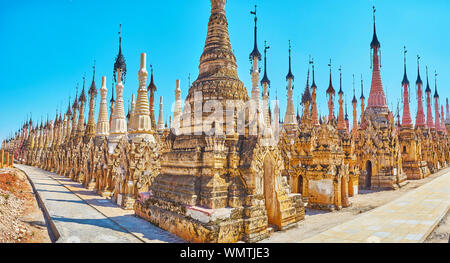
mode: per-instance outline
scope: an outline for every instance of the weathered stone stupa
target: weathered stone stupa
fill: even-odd
[[[209,20],[207,37],[203,53],[200,59],[199,76],[190,89],[181,118],[181,127],[178,132],[169,134],[163,144],[165,148],[161,157],[161,172],[154,180],[150,188],[150,197],[144,202],[136,202],[135,208],[136,214],[147,219],[154,224],[191,242],[236,242],[240,240],[254,242],[266,238],[270,224],[276,229],[286,229],[303,218],[304,209],[300,195],[289,195],[287,181],[281,176],[283,162],[277,145],[266,146],[261,144],[261,137],[257,135],[249,135],[248,132],[240,133],[236,130],[239,114],[244,111],[244,105],[249,99],[248,93],[242,82],[238,79],[236,60],[231,47],[225,10],[226,0],[211,0],[211,15]],[[227,105],[231,101],[237,101],[235,109],[228,110]],[[211,113],[203,109],[213,104],[216,112]],[[225,109],[222,113],[216,114],[219,107]],[[233,116],[231,120],[226,119],[227,115]]]

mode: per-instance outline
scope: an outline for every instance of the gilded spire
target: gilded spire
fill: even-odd
[[[380,47],[380,43],[377,37],[376,30],[376,21],[375,17],[376,9],[374,5],[373,8],[373,25],[374,29],[373,34],[373,38],[370,46],[371,46],[372,49],[379,49]]]
[[[438,75],[436,71],[435,72],[435,92],[434,96],[435,102],[435,127],[436,131],[441,131],[440,119],[439,104],[439,96],[437,90],[437,77]]]
[[[354,74],[352,75],[353,79],[353,83],[352,81],[353,87],[353,96],[352,103],[357,103],[356,93],[355,86],[355,76]]]
[[[151,74],[151,80],[149,85],[147,89],[149,91],[155,92],[157,89],[156,85],[154,83],[153,68],[152,64],[151,66],[150,64]]]
[[[422,94],[422,85],[423,83],[420,76],[420,57],[421,56],[417,55],[418,75],[416,83],[417,87],[417,98],[418,102],[417,106],[416,125],[415,123],[416,127],[425,127],[426,125],[425,116],[423,107]]]
[[[73,103],[72,108],[75,112],[76,109],[78,109],[78,84],[77,82],[76,89],[76,94],[75,99]]]
[[[118,69],[121,69],[123,77],[122,79],[125,80],[125,77],[127,72],[125,59],[122,53],[121,44],[121,39],[122,41],[121,34],[121,25],[120,23],[119,28],[120,28],[118,33],[119,35],[119,51],[115,61],[113,72],[115,82],[116,80],[117,82],[117,73]]]
[[[289,39],[289,69],[288,73],[286,77],[286,80],[294,80],[294,75],[292,74],[291,67],[291,42]]]
[[[330,57],[330,63],[328,64],[330,73],[329,86],[326,92],[328,94],[334,95],[335,93],[334,86],[333,88],[332,81],[332,62]]]
[[[236,58],[232,50],[229,36],[227,19],[225,15],[225,8],[226,0],[211,0],[211,15],[209,19],[207,35],[203,53],[200,58],[199,73],[197,80],[193,85],[195,89],[198,83],[203,81],[220,80],[225,79],[238,81]],[[225,98],[230,96],[228,90],[220,89]],[[244,91],[243,83],[242,85],[242,91]]]
[[[403,99],[404,97],[403,105],[403,109],[402,126],[405,127],[412,127],[412,123],[409,104],[409,99],[410,93],[409,95],[408,88],[410,83],[407,77],[406,68],[406,57],[407,51],[405,46],[404,49],[404,77],[402,83],[403,88],[404,86]]]
[[[431,103],[432,105],[431,96],[431,92],[432,92],[430,88],[428,74],[428,67],[426,67],[426,71],[427,85],[426,89],[427,105],[427,123],[426,121],[427,126],[429,129],[433,129],[435,128],[433,119],[432,108]]]
[[[387,104],[386,97],[384,92],[381,78],[380,67],[380,54],[379,50],[380,46],[376,33],[375,22],[375,14],[376,10],[373,6],[374,22],[374,35],[373,39],[371,43],[371,49],[373,49],[372,56],[372,80],[371,87],[368,100],[368,108],[380,108],[387,109]]]
[[[262,81],[261,79],[261,83],[262,85],[267,84],[268,86],[270,85],[270,81],[267,75],[267,50],[270,49],[270,46],[267,46],[267,42],[265,40],[264,47],[264,75]]]
[[[310,70],[308,67],[307,76],[307,81],[306,85],[305,90],[302,96],[301,104],[304,105],[307,103],[311,103],[312,101],[312,97],[310,92],[309,83],[309,78]]]
[[[111,100],[110,101],[112,105],[115,101],[114,96],[114,82],[112,82],[112,90],[111,88],[112,92]]]
[[[255,5],[255,10],[250,12],[253,16],[254,14],[254,20],[255,24],[254,29],[254,48],[250,55],[250,59],[251,61],[256,58],[260,61],[261,59],[261,55],[258,49],[257,44],[257,5]]]
[[[432,92],[429,84],[428,72],[428,68],[426,65],[426,74],[427,84],[425,92],[428,93],[432,94],[430,93]]]
[[[94,59],[93,72],[93,77],[91,85],[89,90],[88,93],[91,97],[95,97],[97,95],[97,91],[95,83],[95,61]]]
[[[107,109],[107,97],[106,78],[104,75],[102,78],[102,82],[100,90],[100,93],[101,99],[99,111],[97,124],[96,129],[96,136],[108,136],[110,128],[109,123]]]
[[[71,102],[70,101],[71,99],[69,95],[69,101],[68,108],[66,114],[67,116],[71,116],[72,115],[71,106]]]
[[[342,89],[342,69],[343,68],[339,67],[340,77],[340,89],[338,93],[339,97],[339,102],[338,100],[339,105],[338,120],[337,125],[337,129],[341,131],[347,130],[346,129],[346,125],[344,113],[343,104],[343,97],[344,93]],[[331,110],[330,112],[330,116],[332,114]]]
[[[85,103],[86,102],[85,87],[85,75],[84,73],[83,80],[83,86],[82,91],[80,95],[79,100],[81,103]]]
[[[151,92],[150,93],[149,100],[150,100],[149,104],[150,114],[151,126],[154,130],[155,129],[157,128],[156,124],[156,120],[154,111],[154,107],[155,103],[154,94],[157,89],[157,88],[154,83],[153,72],[153,67],[154,66],[150,65],[151,73],[151,80],[147,90]]]
[[[440,97],[439,96],[437,89],[437,77],[438,75],[436,71],[435,72],[435,92],[434,97],[435,99]]]
[[[406,67],[406,57],[407,51],[405,45],[404,48],[404,75],[402,83],[402,86],[409,86],[410,83],[407,76]]]
[[[364,93],[363,80],[362,73],[361,76],[361,95],[360,99],[363,99],[361,100],[365,99]]]
[[[90,95],[89,107],[88,120],[86,128],[85,135],[89,138],[93,137],[95,134],[95,98],[97,94],[97,90],[95,84],[95,62],[94,60],[93,71],[93,77],[91,85],[88,91],[89,97]]]
[[[341,95],[341,94],[343,95],[344,93],[342,89],[342,69],[340,66],[339,69],[338,69],[340,73],[340,88],[338,94]]]
[[[317,87],[317,86],[315,82],[315,68],[314,61],[315,60],[311,59],[310,64],[312,64],[312,74],[313,78],[311,88],[316,89]]]
[[[418,76],[416,82],[417,85],[421,84],[420,85],[424,84],[423,83],[422,80],[420,76],[420,58],[422,58],[418,55],[417,56],[418,73]]]
[[[446,98],[446,124],[450,124],[450,113],[449,100],[450,99]]]

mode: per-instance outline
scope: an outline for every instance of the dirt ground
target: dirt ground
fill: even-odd
[[[25,174],[17,169],[8,169],[0,169],[0,243],[49,243],[51,242],[44,217],[42,211],[39,207],[34,193],[30,184]]]
[[[267,239],[261,242],[285,242],[289,239],[293,239],[297,242],[309,238],[329,229],[353,219],[359,215],[384,205],[395,199],[400,197],[408,192],[421,186],[437,178],[450,170],[450,167],[430,176],[422,180],[409,181],[409,183],[403,187],[397,190],[385,190],[381,191],[367,190],[360,190],[358,195],[350,198],[352,205],[339,211],[330,212],[318,210],[306,209],[305,214],[305,220],[299,222],[295,232],[295,237],[286,237],[287,232],[275,232]],[[447,242],[448,240],[448,227],[447,230]],[[450,220],[447,220],[447,227],[448,225]],[[438,241],[436,238],[431,241]]]

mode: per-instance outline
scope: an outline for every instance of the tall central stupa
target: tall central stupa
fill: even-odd
[[[202,128],[203,119],[210,114],[204,112],[201,119],[200,115],[194,116],[199,105],[203,105],[209,101],[216,100],[220,102],[225,109],[227,101],[237,100],[243,102],[249,101],[249,97],[246,89],[238,77],[236,59],[231,46],[228,30],[228,24],[225,12],[225,6],[226,0],[211,0],[211,14],[209,19],[207,35],[203,52],[200,59],[199,72],[198,78],[192,85],[187,96],[185,106],[187,103],[190,107],[185,107],[182,118],[181,125],[183,134],[199,134]],[[225,126],[226,116],[225,110],[224,112],[222,124],[224,133],[227,130]],[[239,111],[235,110],[234,115]]]
[[[136,214],[161,227],[191,242],[235,242],[242,240],[249,242],[259,241],[267,237],[269,225],[281,230],[291,227],[304,216],[304,207],[300,195],[289,194],[287,182],[282,178],[283,160],[278,146],[263,144],[261,136],[245,133],[241,133],[237,130],[238,116],[242,116],[244,104],[249,101],[249,96],[242,82],[238,79],[236,60],[231,47],[225,10],[226,0],[211,0],[211,10],[205,47],[200,60],[199,76],[190,88],[181,119],[181,130],[174,128],[164,141],[161,159],[161,173],[155,177],[151,186],[149,200],[137,202],[135,206]],[[210,107],[223,107],[223,120]],[[238,102],[231,110],[226,106],[229,101]],[[228,132],[225,124],[234,131]],[[232,116],[231,120],[226,120],[226,116]],[[222,133],[218,130],[223,124]],[[243,123],[249,123],[247,118]]]

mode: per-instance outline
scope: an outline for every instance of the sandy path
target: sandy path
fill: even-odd
[[[274,243],[281,242],[297,242],[314,236],[329,229],[353,219],[361,214],[388,203],[402,196],[410,191],[419,187],[439,177],[450,170],[450,168],[447,168],[422,180],[411,181],[405,186],[398,190],[385,191],[361,190],[358,196],[349,198],[353,206],[338,211],[330,212],[310,209],[306,209],[305,216],[305,220],[298,223],[298,227],[290,230],[273,233],[268,239],[261,241],[264,242]]]

